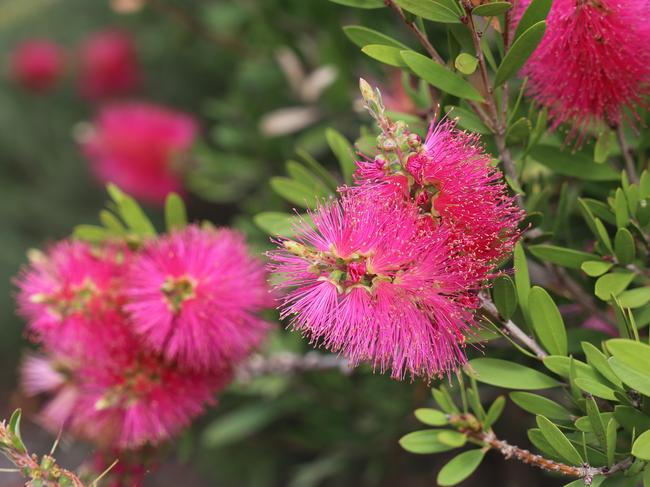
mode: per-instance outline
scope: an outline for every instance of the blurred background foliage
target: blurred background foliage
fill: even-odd
[[[402,40],[408,37],[388,12],[351,9],[325,1],[285,0],[113,0],[1,0],[0,5],[0,42],[5,66],[10,49],[28,37],[56,40],[71,52],[88,34],[109,28],[121,28],[134,36],[145,82],[134,98],[157,102],[192,113],[200,119],[203,137],[197,149],[197,168],[188,181],[193,193],[188,202],[190,216],[244,229],[257,250],[268,248],[268,236],[253,224],[253,216],[264,211],[291,211],[291,207],[271,191],[268,181],[272,175],[285,175],[284,162],[307,152],[336,174],[339,165],[326,142],[325,127],[334,127],[350,139],[358,138],[360,121],[352,108],[359,76],[390,85],[392,77],[348,40],[340,27],[360,23]],[[152,475],[148,485],[177,485],[178,477],[169,473],[169,465],[178,465],[184,485],[265,486],[432,486],[435,472],[450,456],[418,457],[401,450],[396,440],[416,424],[411,411],[431,400],[426,383],[398,383],[363,368],[349,376],[333,372],[258,379],[248,386],[233,386],[214,408],[170,448],[161,473]],[[25,347],[20,320],[15,315],[11,280],[25,261],[25,251],[67,236],[76,223],[94,223],[106,197],[102,187],[93,180],[73,138],[83,121],[91,119],[98,106],[80,98],[70,75],[51,94],[29,95],[3,76],[0,87],[0,217],[3,227],[0,240],[0,402],[3,417],[18,403],[25,405],[16,389],[16,372],[21,348]],[[551,485],[550,479],[522,465],[507,464],[497,457],[486,461],[469,485]],[[270,349],[308,351],[309,345],[279,328],[267,345]],[[508,408],[502,431],[515,443],[526,443],[523,427],[517,433],[508,426],[524,414]],[[149,213],[160,222],[160,209],[150,208]],[[133,13],[118,12],[126,6],[135,7]],[[76,457],[87,458],[91,452],[81,451]]]

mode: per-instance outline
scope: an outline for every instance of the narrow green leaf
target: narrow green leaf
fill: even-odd
[[[427,425],[434,426],[443,426],[448,424],[447,414],[441,411],[435,409],[425,408],[415,409],[414,416],[421,422]]]
[[[182,229],[187,225],[187,217],[185,205],[181,197],[175,193],[171,193],[166,197],[165,208],[165,218],[167,231]]]
[[[549,458],[559,461],[562,461],[562,459],[558,453],[553,447],[546,439],[539,428],[532,428],[528,430],[527,435],[531,443],[542,453]]]
[[[276,193],[288,201],[299,206],[306,208],[315,208],[319,202],[319,195],[315,195],[313,189],[293,179],[282,177],[274,177],[270,179],[270,186]]]
[[[590,419],[586,416],[575,419],[575,426],[579,431],[589,433],[593,433],[593,428],[591,424]],[[607,422],[615,415],[611,412],[600,413],[603,419],[603,422]]]
[[[490,407],[487,412],[486,417],[483,423],[483,427],[487,430],[493,426],[500,417],[504,409],[506,402],[504,396],[498,396],[495,400]]]
[[[504,13],[512,8],[512,4],[510,2],[500,1],[493,2],[487,3],[479,5],[472,9],[472,14],[474,15],[488,17],[500,15]]]
[[[592,430],[601,446],[605,449],[607,448],[606,427],[596,403],[592,396],[587,396],[585,404],[587,413],[592,429]]]
[[[509,276],[503,275],[496,279],[493,284],[492,293],[495,305],[500,314],[505,320],[509,320],[517,309],[517,294],[514,283]]]
[[[637,435],[646,431],[650,430],[650,416],[649,416],[630,406],[619,405],[614,408],[614,417],[619,424],[626,430],[631,433],[634,431]]]
[[[568,248],[544,244],[528,246],[528,249],[532,255],[542,260],[565,267],[572,268],[579,268],[584,262],[598,259],[597,255]]]
[[[442,1],[432,0],[395,0],[395,3],[405,10],[423,18],[424,19],[444,23],[460,23],[461,16],[458,12],[446,5]]]
[[[530,152],[531,157],[554,172],[563,176],[567,176],[589,181],[617,181],[619,177],[619,173],[607,165],[599,164],[594,163],[590,158],[578,153],[572,153],[564,151],[557,147],[546,145],[536,145]]]
[[[608,129],[604,129],[599,135],[597,139],[596,143],[594,147],[594,162],[601,164],[605,162],[609,156],[613,147],[614,138],[612,131]]]
[[[594,222],[597,236],[599,240],[603,247],[613,254],[614,251],[611,240],[607,231],[602,221],[598,218],[594,218]]]
[[[613,272],[602,276],[596,281],[595,288],[595,295],[603,301],[608,301],[612,296],[617,296],[625,290],[634,278],[634,274],[630,272]]]
[[[646,431],[637,438],[634,443],[632,447],[632,455],[642,460],[650,460],[650,431]]]
[[[581,390],[590,394],[597,397],[608,400],[614,401],[616,400],[616,396],[613,389],[608,386],[604,384],[600,381],[586,378],[576,378],[574,382]]]
[[[543,396],[525,392],[513,392],[509,394],[512,401],[522,409],[536,415],[542,415],[548,418],[565,421],[571,419],[571,413],[563,406]]]
[[[437,484],[444,487],[455,485],[465,480],[477,469],[484,457],[485,451],[481,449],[475,449],[461,453],[448,462],[439,472],[437,478]]]
[[[552,4],[552,0],[532,0],[522,16],[517,26],[515,33],[515,39],[518,38],[531,27],[535,24],[546,19]]]
[[[626,197],[622,189],[618,188],[616,191],[614,201],[614,206],[616,222],[617,227],[622,228],[627,226],[629,222],[629,217]]]
[[[263,212],[254,216],[253,220],[256,225],[270,235],[288,237],[293,237],[297,232],[296,225],[300,225],[301,221],[300,217],[294,214],[278,212]]]
[[[615,236],[614,245],[615,254],[619,263],[622,265],[627,265],[633,262],[635,255],[635,251],[636,251],[634,238],[627,228],[619,228]]]
[[[440,430],[438,437],[439,441],[447,445],[455,448],[457,447],[461,447],[465,444],[467,439],[465,435],[457,431],[453,430]]]
[[[455,60],[454,65],[458,71],[465,75],[470,75],[474,73],[478,65],[478,61],[476,57],[467,53],[462,52],[458,55]]]
[[[568,347],[566,331],[563,319],[556,305],[550,295],[541,287],[535,286],[530,290],[529,301],[529,309],[534,329],[542,344],[552,355],[566,355]]]
[[[541,21],[536,23],[529,28],[518,37],[517,37],[505,56],[498,68],[495,76],[494,85],[496,88],[516,74],[536,48],[544,35],[546,28],[546,21]]]
[[[99,212],[99,218],[102,224],[108,231],[112,233],[116,236],[121,236],[128,232],[118,217],[109,211],[104,209]]]
[[[650,302],[650,287],[642,287],[624,291],[618,295],[618,299],[621,306],[624,308],[636,309],[644,306]]]
[[[602,275],[608,271],[613,265],[613,263],[604,261],[586,261],[581,264],[581,269],[589,276],[593,277],[597,277]]]
[[[89,242],[101,242],[111,238],[114,235],[108,230],[106,228],[94,225],[88,225],[82,224],[74,227],[73,232],[73,238]]]
[[[481,134],[489,134],[491,132],[472,111],[466,109],[461,107],[449,105],[445,107],[445,111],[450,118],[457,121],[458,126],[467,130]]]
[[[330,0],[331,2],[346,6],[364,9],[375,9],[385,7],[385,4],[383,0]]]
[[[409,48],[406,45],[378,31],[359,25],[350,25],[342,28],[347,37],[356,45],[361,48],[368,45],[384,45],[399,48],[403,50]]]
[[[412,453],[421,454],[437,453],[451,450],[458,447],[444,443],[439,439],[439,435],[443,432],[447,431],[452,433],[459,434],[458,432],[451,430],[428,429],[412,432],[402,437],[399,442],[403,449]]]
[[[442,410],[448,414],[453,414],[458,412],[458,409],[454,403],[451,397],[444,387],[441,386],[440,389],[432,388],[431,392],[434,399],[438,405]]]
[[[356,168],[353,148],[344,136],[334,129],[328,128],[326,131],[326,139],[332,151],[337,158],[346,184],[351,184],[353,180],[352,176]]]
[[[613,465],[615,460],[615,453],[617,441],[617,434],[618,424],[615,419],[611,418],[607,423],[606,430],[606,452],[609,466]]]
[[[606,342],[607,348],[613,357],[609,359],[609,363],[615,373],[624,383],[645,395],[650,396],[650,376],[647,371],[650,371],[650,345],[632,340],[624,339],[611,339]]]
[[[468,82],[442,65],[416,52],[407,50],[401,52],[402,58],[413,72],[430,84],[450,94],[462,98],[482,102],[483,98],[479,92]]]
[[[517,292],[518,302],[522,310],[527,323],[530,323],[530,319],[528,302],[530,290],[530,278],[524,249],[522,243],[518,242],[515,247],[514,254],[515,287]]]
[[[530,134],[532,127],[529,119],[525,117],[521,117],[509,126],[506,133],[506,139],[508,143],[515,143],[523,141],[527,139]]]
[[[588,364],[592,367],[611,383],[620,388],[623,386],[621,382],[611,368],[604,353],[602,352],[591,343],[583,341],[581,345],[586,357]]]
[[[559,383],[547,375],[525,366],[504,360],[488,358],[478,358],[469,361],[469,365],[476,374],[475,378],[481,382],[505,388],[528,390],[544,389],[558,386]]]
[[[21,453],[26,453],[27,451],[22,439],[20,428],[21,419],[22,413],[22,409],[16,409],[12,414],[9,421],[7,429],[12,435],[12,443],[14,448]]]
[[[549,420],[543,416],[536,416],[537,424],[545,438],[553,447],[563,459],[564,459],[571,465],[577,466],[582,465],[583,461],[581,456],[566,436],[562,433],[558,427]]]
[[[372,44],[363,47],[361,51],[370,57],[385,64],[396,67],[406,67],[406,65],[400,54],[403,50],[397,47],[378,44]]]
[[[300,163],[289,159],[286,164],[286,169],[289,176],[293,179],[308,187],[313,189],[314,194],[322,195],[321,197],[328,195],[333,194],[324,182],[315,174]]]
[[[592,369],[592,367],[581,361],[576,359],[564,356],[548,356],[543,359],[543,363],[548,369],[566,379],[570,379],[570,374],[571,364],[573,364],[576,373],[576,377],[586,378],[598,381],[600,376]]]
[[[330,191],[335,191],[339,185],[339,181],[332,175],[328,169],[327,169],[305,150],[301,148],[297,148],[296,153],[303,161],[320,179],[326,183]]]

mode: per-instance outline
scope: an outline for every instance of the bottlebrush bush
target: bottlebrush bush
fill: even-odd
[[[167,235],[159,236],[134,199],[109,185],[113,203],[100,215],[102,226],[78,226],[72,239],[36,255],[18,281],[19,309],[43,355],[28,355],[21,374],[26,393],[55,393],[40,415],[42,424],[95,442],[102,449],[99,473],[118,456],[126,469],[106,473],[119,483],[137,482],[163,443],[180,434],[218,394],[226,405],[200,435],[200,454],[227,470],[232,446],[242,442],[245,469],[265,464],[275,475],[265,483],[248,471],[246,480],[259,485],[408,485],[408,471],[390,471],[397,443],[411,455],[453,454],[436,467],[438,485],[458,485],[487,463],[499,471],[514,460],[568,485],[650,486],[650,271],[650,180],[647,138],[650,40],[646,1],[334,0],[363,23],[342,26],[346,36],[367,58],[398,74],[378,90],[373,69],[361,79],[357,123],[341,123],[325,109],[334,72],[326,66],[304,68],[314,57],[299,58],[290,47],[275,52],[299,106],[276,107],[260,116],[259,133],[249,139],[219,125],[198,145],[182,144],[187,192],[216,203],[241,202],[236,221],[268,259],[268,294],[260,264],[247,253],[240,235],[206,226],[184,226],[184,206],[177,195],[166,198]],[[299,134],[294,158],[263,187],[256,187],[255,171],[264,171],[253,155],[271,140],[284,145],[289,134]],[[29,461],[16,424],[18,415],[0,430],[0,450],[21,469]],[[63,485],[81,481],[46,456],[47,468],[30,464],[23,474]],[[310,452],[293,474],[282,473],[281,444],[298,456]],[[271,315],[258,316],[274,299],[287,333],[273,330]],[[215,103],[219,119],[242,124],[248,116]],[[300,356],[313,345],[337,354]],[[326,146],[339,166],[319,162]],[[78,359],[89,354],[97,361],[87,365]],[[52,275],[62,290],[51,293]],[[425,458],[426,472],[437,459]],[[166,190],[154,192],[160,203]]]

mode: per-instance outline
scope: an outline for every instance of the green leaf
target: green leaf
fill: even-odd
[[[601,164],[605,162],[609,156],[613,147],[613,143],[614,139],[612,130],[606,129],[599,134],[596,143],[594,147],[594,162]]]
[[[463,445],[452,446],[447,443],[441,441],[439,437],[443,432],[451,433],[451,436],[460,435],[464,438],[464,436],[456,431],[450,430],[429,429],[412,432],[402,437],[399,442],[403,449],[412,453],[422,454],[437,453],[451,450]]]
[[[108,230],[106,228],[94,225],[88,225],[82,224],[74,227],[73,232],[73,238],[89,242],[101,242],[111,238],[114,235]]]
[[[326,131],[326,139],[332,151],[337,158],[346,184],[351,184],[353,180],[352,176],[356,168],[353,148],[344,136],[337,131],[329,127]]]
[[[632,455],[640,459],[645,460],[650,460],[650,431],[646,431],[637,438],[634,443],[632,447]]]
[[[113,233],[117,236],[121,236],[127,233],[127,231],[123,224],[118,217],[109,211],[104,209],[99,212],[99,218],[102,224],[109,232]]]
[[[539,428],[532,428],[528,430],[527,435],[531,443],[539,450],[545,455],[551,459],[561,461],[561,457],[553,447],[546,439]]]
[[[351,25],[343,27],[343,30],[347,37],[356,45],[361,48],[368,45],[384,45],[404,49],[408,49],[408,46],[378,31],[359,25]]]
[[[484,101],[480,93],[468,82],[442,65],[416,52],[407,50],[401,52],[402,58],[413,72],[430,84],[452,95],[462,98],[481,102]]]
[[[515,247],[514,252],[514,258],[515,284],[519,305],[523,312],[526,322],[530,323],[530,319],[528,301],[530,290],[530,278],[524,249],[522,243],[518,242]]]
[[[557,246],[544,244],[528,246],[528,249],[532,255],[542,260],[565,267],[572,268],[579,268],[584,262],[592,260],[598,259],[598,256],[594,254]]]
[[[614,252],[612,245],[611,240],[607,231],[603,223],[599,218],[595,218],[594,222],[596,230],[596,234],[603,247],[613,254]]]
[[[630,433],[635,431],[637,435],[646,431],[650,430],[650,416],[649,416],[630,406],[619,405],[614,408],[614,417],[619,424]]]
[[[641,287],[633,289],[624,291],[618,296],[619,304],[624,308],[636,309],[645,306],[650,300],[650,287]]]
[[[569,420],[571,417],[571,413],[563,406],[545,397],[535,394],[524,392],[513,392],[509,394],[512,401],[524,410],[536,415],[542,415],[550,419],[563,420]]]
[[[541,21],[545,20],[550,10],[552,4],[552,0],[532,0],[522,16],[517,26],[514,39],[518,38],[531,27]]]
[[[513,389],[532,390],[549,388],[558,386],[559,383],[547,375],[525,366],[504,360],[488,358],[478,358],[469,361],[469,366],[473,369],[476,374],[475,376],[478,381],[492,385]]]
[[[626,197],[622,189],[618,188],[616,191],[614,201],[614,206],[616,223],[617,227],[622,228],[628,225],[629,221],[629,217]]]
[[[443,426],[449,423],[448,422],[447,415],[443,412],[435,409],[425,408],[415,409],[414,416],[421,422],[427,425],[434,426]]]
[[[602,276],[596,281],[595,288],[595,295],[603,301],[608,301],[612,296],[617,296],[624,291],[634,278],[634,274],[630,272],[613,272]]]
[[[618,424],[614,418],[612,418],[607,422],[606,431],[606,452],[609,466],[613,465],[615,458],[615,453],[617,441],[617,434]],[[601,413],[601,417],[603,416]]]
[[[22,413],[22,409],[16,409],[11,415],[7,429],[12,435],[12,443],[15,449],[21,453],[26,453],[27,451],[22,439],[20,428],[20,425]]]
[[[491,132],[472,111],[466,109],[461,107],[449,105],[445,107],[446,114],[452,119],[456,120],[459,126],[467,130],[481,134],[489,134]]]
[[[609,363],[615,373],[624,383],[643,394],[650,397],[650,354],[650,345],[632,340],[622,339],[611,339],[606,342],[607,348],[613,357],[609,359]]]
[[[516,143],[525,140],[529,135],[531,131],[532,127],[530,121],[525,117],[521,117],[509,126],[506,135],[506,139],[508,143]]]
[[[253,220],[256,225],[270,235],[288,237],[293,237],[297,232],[295,226],[300,224],[301,218],[294,214],[278,212],[263,212],[254,216]]]
[[[535,286],[530,290],[529,301],[529,309],[534,329],[542,344],[552,355],[567,355],[567,338],[565,326],[561,315],[556,305],[550,295],[541,287]]]
[[[587,396],[585,404],[588,418],[592,428],[592,430],[601,446],[605,449],[607,448],[606,430],[606,426],[596,403],[592,396]]]
[[[494,1],[496,2],[484,3],[486,4],[479,5],[472,9],[472,14],[474,15],[487,17],[496,16],[504,13],[512,8],[512,4],[508,2],[502,1]]]
[[[364,9],[375,9],[385,7],[385,4],[383,0],[330,0],[331,2],[346,6]]]
[[[622,388],[622,384],[609,365],[608,360],[604,353],[602,352],[591,343],[583,341],[581,345],[586,357],[588,364],[611,383],[620,388]]]
[[[396,67],[406,67],[406,65],[400,54],[404,50],[400,48],[379,44],[371,44],[373,45],[368,45],[362,48],[361,51],[372,58],[388,65]]]
[[[498,396],[487,411],[485,419],[483,422],[483,426],[486,431],[498,420],[502,413],[504,409],[506,402],[504,396]]]
[[[339,185],[339,183],[329,170],[327,169],[305,150],[297,147],[296,153],[301,157],[303,161],[320,179],[326,183],[330,191],[335,191]]]
[[[543,416],[536,416],[537,424],[544,437],[553,447],[561,457],[571,465],[577,466],[582,465],[583,461],[581,456],[566,436],[562,433],[558,427],[549,420]]]
[[[296,205],[306,208],[315,208],[319,202],[318,195],[315,195],[312,189],[305,185],[293,179],[282,177],[272,177],[270,180],[270,186],[276,193],[288,201]]]
[[[454,64],[457,70],[463,74],[467,75],[471,75],[475,72],[478,65],[478,61],[476,57],[467,53],[460,53],[456,58]]]
[[[313,193],[323,196],[333,194],[324,182],[316,175],[300,163],[289,159],[286,164],[287,172],[291,178],[308,187],[313,189]]]
[[[187,225],[187,216],[184,202],[178,194],[174,193],[170,193],[166,198],[165,207],[165,219],[167,231],[182,229]]]
[[[581,268],[587,275],[593,277],[597,277],[602,275],[608,271],[614,264],[610,262],[600,261],[587,261],[582,263]]]
[[[484,457],[485,451],[481,449],[474,449],[462,453],[456,456],[443,467],[438,474],[437,479],[437,484],[444,487],[455,485],[465,480],[477,469]]]
[[[593,428],[589,419],[586,415],[575,420],[575,427],[580,431],[589,433],[593,433]],[[601,414],[604,422],[608,422],[614,416],[613,412],[605,412]]]
[[[574,382],[581,390],[590,394],[597,397],[608,400],[615,401],[617,396],[614,394],[614,390],[600,381],[586,378],[576,378]]]
[[[625,228],[619,228],[617,231],[614,242],[614,246],[615,254],[619,263],[622,265],[628,265],[635,259],[635,250],[636,252],[634,239],[630,231]]]
[[[514,283],[509,276],[503,275],[498,278],[494,281],[492,291],[493,299],[499,313],[505,320],[509,320],[517,309],[517,295]]]
[[[537,145],[531,149],[530,154],[536,161],[550,169],[559,175],[572,177],[583,180],[592,181],[615,181],[619,179],[619,173],[609,166],[594,163],[590,158],[578,153],[563,152],[560,148],[548,145]]]
[[[543,363],[548,369],[566,379],[570,378],[571,363],[573,364],[576,373],[576,377],[586,378],[598,381],[599,377],[592,367],[581,361],[570,357],[562,356],[548,356],[543,359]]]
[[[461,23],[461,16],[458,12],[443,3],[445,2],[434,0],[395,0],[396,4],[405,10],[423,18],[424,19],[444,23]]]
[[[140,206],[134,199],[128,196],[117,202],[120,216],[130,230],[137,235],[145,237],[146,236],[156,236],[156,231],[153,225]]]
[[[449,446],[456,447],[461,447],[465,444],[467,439],[465,435],[457,431],[453,430],[440,430],[438,437],[439,441]]]
[[[533,25],[518,37],[517,37],[505,56],[498,68],[495,76],[494,85],[496,88],[516,74],[536,48],[541,40],[546,29],[546,21],[540,21]]]

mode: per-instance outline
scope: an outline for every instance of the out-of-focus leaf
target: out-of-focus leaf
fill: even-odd
[[[432,426],[443,426],[449,423],[448,422],[447,415],[441,411],[435,409],[423,408],[419,408],[421,409],[416,409],[414,413],[416,418],[421,422],[427,425]]]
[[[545,397],[535,394],[524,392],[513,392],[509,394],[512,401],[524,410],[536,415],[542,415],[548,418],[565,421],[571,419],[571,413],[563,406]]]
[[[515,247],[514,254],[514,269],[515,273],[514,277],[518,300],[519,305],[523,312],[525,318],[528,323],[530,323],[530,318],[528,301],[530,290],[530,278],[524,249],[522,243],[518,242]]]
[[[608,465],[612,466],[615,460],[615,455],[617,440],[617,434],[618,424],[614,418],[610,418],[607,423],[606,430],[606,452],[608,459]]]
[[[168,231],[176,230],[184,228],[187,224],[187,215],[184,202],[178,194],[174,193],[170,193],[167,197],[165,204],[165,217],[166,227]]]
[[[581,264],[581,269],[589,276],[593,277],[597,277],[602,275],[608,271],[613,265],[613,263],[604,261],[586,261]]]
[[[496,87],[500,85],[516,74],[536,48],[545,33],[546,25],[546,21],[541,21],[536,23],[529,28],[518,37],[517,37],[505,56],[498,68],[495,76],[494,85]]]
[[[599,134],[596,143],[594,147],[594,161],[600,164],[604,163],[608,158],[612,148],[614,139],[612,130],[606,129]]]
[[[552,0],[532,0],[525,11],[517,25],[515,33],[515,39],[520,37],[524,33],[531,27],[541,21],[545,20],[550,10],[552,4]]]
[[[344,136],[334,129],[328,128],[326,131],[326,139],[332,151],[335,155],[339,163],[344,180],[348,184],[352,184],[352,176],[356,168],[354,156],[354,149]]]
[[[553,355],[567,355],[567,338],[566,331],[563,319],[556,305],[550,295],[542,287],[534,286],[531,290],[529,296],[529,311],[535,331],[543,346]]]
[[[143,237],[156,235],[156,230],[151,222],[135,199],[124,193],[116,186],[112,184],[107,184],[107,190],[117,206],[119,215],[132,232]]]
[[[475,72],[478,65],[478,61],[476,57],[467,53],[460,53],[455,60],[454,65],[459,72],[466,75],[470,75]]]
[[[106,228],[94,225],[88,225],[82,224],[74,227],[73,232],[73,237],[76,239],[85,241],[90,242],[101,242],[109,239],[114,235],[108,230]]]
[[[601,381],[585,378],[576,378],[574,382],[581,390],[590,394],[597,397],[608,400],[612,401],[616,401],[616,396],[613,389]]]
[[[400,53],[403,52],[403,48],[401,48],[379,44],[372,44],[363,47],[361,50],[368,56],[385,64],[396,67],[404,67],[407,66]]]
[[[528,390],[544,389],[558,386],[560,384],[550,377],[536,370],[516,363],[498,359],[486,358],[478,358],[469,361],[469,365],[475,373],[475,377],[478,381],[497,386],[506,388]]]
[[[452,486],[461,482],[470,476],[479,466],[485,454],[482,449],[475,449],[461,453],[448,462],[439,472],[437,478],[438,485],[443,486]]]
[[[373,9],[385,7],[385,4],[383,0],[329,0],[335,3],[342,5],[347,6],[364,9]]]
[[[11,439],[13,447],[20,453],[26,453],[27,451],[22,439],[20,427],[22,413],[22,409],[16,409],[11,416],[8,424],[7,429],[12,435]]]
[[[618,295],[618,299],[621,306],[624,308],[636,309],[646,305],[650,300],[650,287],[642,287],[624,291]]]
[[[457,10],[442,0],[395,0],[395,3],[405,10],[423,18],[424,19],[444,23],[460,23],[461,16]]]
[[[455,106],[446,106],[445,111],[450,118],[457,120],[458,126],[467,130],[481,134],[489,134],[491,132],[473,112],[464,108]]]
[[[399,48],[403,50],[409,48],[406,45],[378,31],[359,25],[350,25],[342,28],[348,38],[355,44],[361,48],[368,45],[384,45]]]
[[[442,65],[416,52],[407,50],[401,52],[402,58],[413,72],[430,84],[452,95],[462,98],[477,101],[483,101],[481,94],[468,82]]]
[[[582,342],[581,345],[586,357],[588,364],[592,367],[611,383],[618,387],[622,387],[622,384],[611,368],[604,353],[602,352],[592,344],[588,342]]]
[[[607,348],[612,355],[608,362],[615,373],[624,383],[643,394],[647,396],[650,396],[650,361],[650,345],[632,340],[624,339],[611,339],[606,342]]]
[[[646,431],[637,438],[634,443],[632,447],[632,455],[642,460],[650,460],[650,431]]]
[[[615,254],[620,264],[625,265],[631,264],[635,257],[635,242],[633,236],[627,228],[619,228],[615,236],[614,245]]]
[[[528,246],[528,249],[532,255],[542,260],[565,267],[572,268],[579,268],[584,262],[598,259],[597,255],[568,248],[544,244]]]
[[[293,237],[296,233],[295,225],[299,225],[301,221],[301,217],[293,214],[278,212],[263,212],[254,216],[253,220],[258,227],[266,232],[270,235],[286,237]],[[306,215],[302,218],[308,218]]]
[[[596,281],[595,288],[595,295],[603,301],[608,301],[612,296],[617,296],[624,291],[634,278],[634,274],[630,272],[613,272],[602,276]]]
[[[650,416],[647,415],[632,407],[620,405],[615,407],[614,412],[614,417],[621,426],[629,432],[635,431],[637,435],[650,429]]]
[[[548,145],[536,145],[530,152],[531,157],[554,172],[563,176],[568,176],[589,181],[617,181],[619,177],[619,173],[607,165],[599,164],[594,163],[591,159],[579,153],[574,153],[563,151],[556,147]]]
[[[399,441],[400,445],[407,451],[413,453],[422,454],[437,453],[451,450],[463,445],[451,445],[441,441],[439,437],[442,433],[446,432],[451,434],[465,436],[453,430],[428,429],[412,432],[402,437]]]
[[[493,284],[492,293],[495,305],[500,314],[505,320],[509,320],[517,309],[517,295],[514,283],[510,277],[503,275],[496,279]]]
[[[319,202],[319,196],[322,197],[328,196],[323,194],[319,195],[314,193],[313,189],[299,182],[289,178],[283,177],[273,177],[270,181],[271,188],[279,195],[290,202],[305,208],[315,208]]]
[[[543,416],[537,416],[537,424],[548,443],[552,445],[559,455],[571,465],[577,466],[582,465],[583,461],[581,456],[566,436],[562,433],[558,427],[549,420]]]
[[[474,15],[487,17],[496,16],[504,13],[512,8],[512,4],[510,2],[500,1],[496,1],[476,6],[472,11]]]
[[[286,162],[286,167],[288,175],[295,180],[308,187],[313,189],[314,194],[323,195],[333,195],[333,194],[324,182],[316,175],[300,163],[291,160]]]
[[[616,223],[617,227],[622,228],[628,225],[629,221],[629,215],[627,205],[627,201],[624,193],[622,189],[619,187],[616,191],[614,201],[614,206]]]

